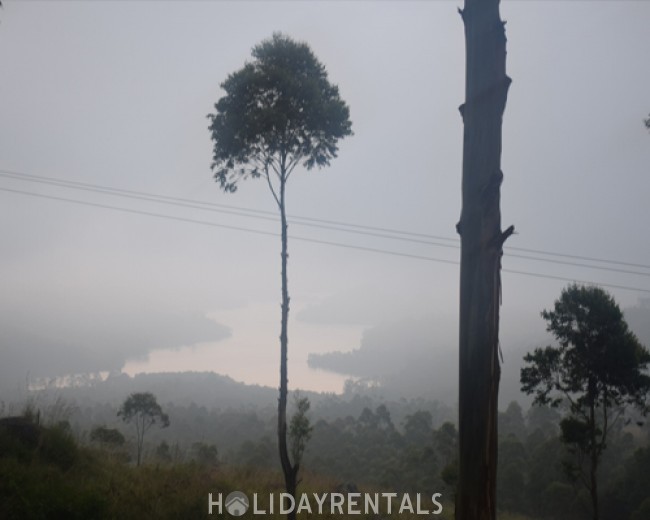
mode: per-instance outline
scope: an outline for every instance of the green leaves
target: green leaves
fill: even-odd
[[[324,67],[305,43],[299,43],[277,32],[252,50],[254,60],[230,75],[221,85],[226,94],[215,105],[216,113],[207,115],[211,122],[209,128],[214,145],[212,167],[215,178],[226,192],[235,192],[238,181],[274,172],[284,182],[295,166],[301,164],[308,169],[325,166],[337,155],[339,139],[352,134],[348,107],[340,98],[338,88],[330,84]]]
[[[574,284],[563,290],[560,298],[555,302],[553,310],[541,312],[547,323],[547,330],[555,336],[559,345],[536,350],[524,358],[527,364],[521,371],[522,391],[535,395],[535,402],[541,404],[556,404],[563,398],[571,399],[573,405],[580,407],[586,402],[594,402],[600,406],[619,406],[625,404],[642,405],[650,388],[650,378],[644,372],[650,360],[650,354],[629,329],[620,309],[611,296],[601,288],[580,286]]]
[[[296,411],[291,419],[289,427],[289,437],[291,448],[291,452],[294,465],[300,465],[307,444],[312,436],[313,428],[307,414],[310,408],[309,398],[296,396]]]
[[[569,413],[561,422],[561,439],[576,459],[563,462],[565,472],[573,479],[580,477],[590,491],[594,513],[594,518],[598,518],[597,468],[606,445],[608,431],[629,405],[636,407],[644,414],[648,411],[645,404],[650,387],[650,378],[647,373],[650,354],[629,329],[618,306],[610,295],[600,288],[574,285],[565,288],[551,311],[544,310],[541,315],[547,322],[547,329],[558,340],[558,345],[535,350],[524,357],[526,364],[521,370],[522,391],[535,395],[535,403],[557,406],[564,401],[569,402]],[[589,472],[584,472],[582,465],[588,461]]]
[[[545,348],[536,348],[532,354],[528,354],[523,358],[528,365],[521,369],[521,375],[522,391],[528,394],[535,393],[534,403],[541,405],[549,405],[554,407],[558,406],[561,400],[548,398],[552,391],[564,391],[563,381],[563,376],[561,368],[561,352],[559,348],[548,346]]]
[[[152,425],[159,421],[162,427],[167,427],[169,424],[169,418],[162,410],[155,397],[152,393],[147,392],[145,393],[135,393],[130,395],[125,401],[117,414],[126,422],[130,422],[134,419],[140,419],[148,425]]]
[[[152,393],[147,392],[143,393],[133,393],[125,400],[117,414],[125,422],[132,423],[135,425],[137,442],[137,465],[140,465],[145,433],[154,425],[159,423],[162,428],[168,427],[170,423],[168,415],[163,412],[155,397]]]

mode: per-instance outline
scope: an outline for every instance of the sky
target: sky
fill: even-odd
[[[206,117],[223,94],[220,84],[250,58],[251,48],[278,30],[310,45],[349,106],[354,134],[341,142],[338,156],[327,169],[294,172],[288,188],[290,325],[289,338],[289,386],[295,388],[340,392],[346,376],[308,367],[308,355],[364,348],[408,353],[407,333],[415,321],[433,324],[422,328],[442,365],[431,366],[431,374],[453,388],[457,353],[459,253],[455,225],[460,214],[462,122],[457,108],[464,102],[464,36],[458,1],[72,1],[4,1],[0,14],[0,378],[5,386],[18,386],[31,379],[84,372],[211,370],[248,383],[277,386],[279,377],[280,249],[274,201],[264,181],[246,181],[234,195],[221,192],[210,171],[212,147]],[[546,340],[541,316],[571,280],[603,283],[624,309],[650,296],[649,193],[650,135],[642,123],[650,112],[649,3],[636,1],[502,1],[501,16],[507,23],[507,73],[513,79],[503,120],[502,226],[516,225],[503,259],[502,343],[505,385],[516,386],[520,352]],[[174,198],[174,204],[151,201],[151,195]],[[595,262],[586,259],[602,259],[636,265]]]

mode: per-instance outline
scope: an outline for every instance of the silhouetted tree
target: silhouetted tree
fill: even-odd
[[[511,401],[505,412],[499,413],[499,434],[504,437],[511,435],[513,435],[522,441],[525,440],[526,428],[521,407],[517,401]]]
[[[137,465],[140,466],[145,433],[154,425],[159,423],[162,428],[169,426],[170,422],[168,416],[162,410],[155,397],[152,393],[147,392],[143,393],[134,393],[129,396],[122,405],[117,414],[125,422],[134,424],[136,429]]]
[[[466,58],[465,102],[460,108],[464,124],[462,182],[462,213],[457,229],[461,239],[460,309],[459,326],[459,481],[456,499],[456,519],[461,520],[493,520],[496,516],[496,478],[498,439],[498,393],[500,376],[499,355],[499,310],[501,290],[501,261],[503,244],[515,227],[501,232],[500,187],[503,177],[501,168],[502,122],[510,80],[506,73],[506,42],[504,24],[500,19],[499,0],[465,0],[464,9],[460,11],[465,26]]]
[[[218,466],[218,450],[216,445],[202,442],[194,442],[191,447],[192,457],[194,461],[200,465],[208,467],[214,467]]]
[[[296,396],[296,411],[291,419],[289,427],[289,438],[292,458],[295,465],[300,465],[307,444],[311,437],[313,429],[309,418],[307,414],[310,407],[309,398]]]
[[[650,130],[650,117],[647,117],[649,118],[644,120],[644,121],[646,128]]]
[[[533,404],[526,413],[527,429],[527,441],[533,441],[532,444],[535,444],[533,437],[537,437],[542,440],[546,440],[557,435],[559,431],[559,424],[561,417],[559,412],[554,408],[547,406],[537,404]]]
[[[214,143],[212,170],[222,189],[227,192],[234,192],[241,179],[264,177],[280,211],[282,248],[281,257],[282,303],[281,307],[280,362],[280,392],[278,404],[278,439],[280,458],[288,493],[295,494],[299,464],[291,462],[287,446],[287,423],[286,416],[288,385],[287,362],[289,300],[287,278],[288,243],[286,205],[286,184],[295,168],[300,164],[307,169],[329,165],[331,159],[337,156],[339,139],[352,134],[348,107],[340,97],[338,88],[329,82],[325,68],[317,59],[307,44],[297,42],[286,36],[277,33],[252,49],[253,61],[229,76],[220,86],[227,92],[215,105],[216,113],[209,115],[211,137]]]
[[[125,439],[121,432],[114,428],[109,428],[105,426],[97,426],[92,429],[90,433],[90,441],[97,442],[106,447],[118,447],[124,445]]]
[[[650,389],[650,378],[645,372],[650,359],[650,353],[629,329],[620,309],[611,296],[600,288],[574,285],[564,288],[552,311],[543,310],[542,315],[547,322],[547,330],[553,334],[560,345],[536,349],[524,357],[527,365],[521,369],[522,390],[528,394],[535,394],[535,403],[558,407],[563,401],[568,402],[570,414],[560,422],[562,440],[580,459],[587,457],[588,474],[584,476],[581,466],[568,466],[569,473],[581,477],[591,496],[594,520],[598,519],[598,491],[597,472],[600,459],[607,442],[608,434],[627,406],[633,406],[645,414],[647,393]]]
[[[497,496],[499,503],[499,509],[502,511],[520,511],[523,509],[525,493],[525,473],[527,466],[527,453],[524,445],[516,435],[511,434],[506,436],[501,436],[499,447],[499,462],[497,475],[498,479]]]

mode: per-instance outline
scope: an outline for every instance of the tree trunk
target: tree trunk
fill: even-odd
[[[597,475],[597,471],[599,455],[596,445],[596,423],[594,398],[591,396],[590,407],[590,414],[589,421],[591,442],[590,465],[590,490],[593,512],[593,520],[598,520],[599,516]],[[595,390],[591,390],[592,387],[596,387],[590,382],[590,392],[595,392]]]
[[[499,0],[465,0],[465,6],[461,13],[465,28],[466,52],[466,99],[460,109],[464,124],[464,138],[462,184],[462,211],[457,230],[461,237],[460,312],[459,351],[459,482],[456,500],[456,520],[492,520],[496,518],[497,420],[498,389],[500,376],[499,355],[499,312],[501,285],[500,276],[503,243],[514,231],[514,226],[502,233],[500,210],[502,120],[510,80],[505,73],[506,42],[504,26],[499,13]]]
[[[287,272],[288,248],[287,222],[285,204],[285,176],[282,175],[280,187],[281,238],[282,242],[281,263],[281,279],[282,291],[280,343],[281,347],[280,370],[280,385],[278,407],[278,442],[280,459],[285,481],[286,492],[295,497],[297,482],[297,466],[292,465],[289,457],[287,445],[287,419],[286,415],[288,392],[288,373],[287,366],[289,302]],[[286,516],[291,520],[296,519],[295,510]]]
[[[136,415],[136,424],[137,446],[137,467],[141,466],[141,456],[143,448],[144,426],[144,418],[138,417]],[[140,425],[140,420],[142,420],[142,425]]]

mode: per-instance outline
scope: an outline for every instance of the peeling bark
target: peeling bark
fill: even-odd
[[[502,123],[510,80],[505,72],[506,42],[504,26],[499,13],[499,0],[465,0],[465,8],[460,11],[465,27],[466,53],[466,101],[460,108],[464,126],[462,189],[462,211],[457,230],[461,237],[460,315],[459,348],[459,483],[456,498],[456,520],[494,520],[496,516],[496,492],[498,391],[500,376],[499,351],[499,311],[501,291],[501,260],[503,243],[515,231],[513,226],[501,231],[500,188],[503,177],[501,169]]]

